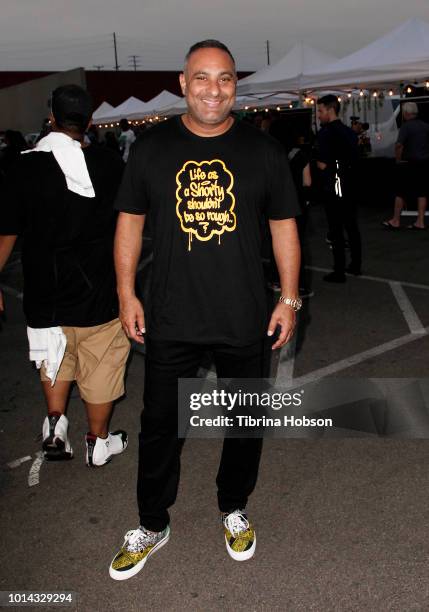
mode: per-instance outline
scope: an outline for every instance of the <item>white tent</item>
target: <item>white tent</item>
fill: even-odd
[[[112,111],[98,116],[97,122],[102,123],[107,123],[116,122],[123,118],[132,120],[141,118],[148,114],[146,111],[146,103],[132,96],[126,100]]]
[[[250,94],[284,92],[296,92],[302,89],[301,83],[302,79],[305,74],[317,72],[337,59],[334,56],[306,45],[301,42],[293,47],[283,58],[273,65],[262,69],[251,75],[240,80],[237,87],[237,93],[241,95]]]
[[[182,98],[178,98],[177,102],[171,105],[163,107],[158,109],[157,114],[164,116],[177,115],[186,112],[187,108],[186,100],[183,96]]]
[[[146,110],[146,114],[158,114],[156,113],[164,114],[163,111],[164,108],[168,108],[180,102],[182,98],[173,94],[166,90],[164,90],[152,99],[145,104]]]
[[[298,100],[298,96],[291,94],[258,94],[260,95],[237,96],[235,105],[234,106],[234,110],[251,109],[257,108],[257,109],[289,106],[294,101]]]
[[[92,118],[94,123],[98,122],[100,117],[107,114],[112,114],[113,110],[114,112],[114,108],[112,105],[105,101],[103,101],[101,105],[93,112]]]
[[[303,81],[304,88],[313,90],[323,87],[357,87],[391,85],[418,79],[427,79],[429,75],[429,24],[419,19],[410,19],[389,33],[356,52],[311,73],[307,73]]]

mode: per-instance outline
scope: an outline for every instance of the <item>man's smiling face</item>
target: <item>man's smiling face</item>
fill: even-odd
[[[236,85],[236,76],[235,65],[228,53],[218,48],[201,48],[192,53],[188,59],[184,72],[179,78],[183,93],[186,97],[189,114],[195,122],[201,125],[213,126],[220,125],[228,119],[235,101]]]

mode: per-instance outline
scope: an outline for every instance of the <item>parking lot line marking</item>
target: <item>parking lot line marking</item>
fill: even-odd
[[[426,334],[425,329],[400,282],[392,281],[389,284],[412,334]]]
[[[40,476],[40,470],[44,460],[43,451],[39,451],[36,453],[36,457],[31,466],[28,477],[28,486],[31,487],[39,484]]]
[[[23,296],[23,293],[18,291],[15,289],[6,285],[0,283],[0,290],[6,294],[11,295],[17,298],[18,299],[22,300]]]
[[[309,383],[334,374],[338,372],[363,362],[371,358],[379,356],[385,353],[427,336],[429,332],[429,327],[426,327],[421,334],[408,334],[362,352],[351,356],[299,377],[293,380],[293,385],[298,386]]]
[[[429,290],[429,285],[414,283],[406,281],[396,281],[392,279],[363,275],[357,276],[351,275],[347,275],[353,277],[359,280],[368,280],[378,282],[386,283],[395,282],[399,282],[403,286],[420,289]],[[319,267],[311,266],[304,266],[308,269],[314,271],[323,273],[327,273],[332,272],[332,269],[323,268]]]
[[[31,456],[26,456],[7,463],[8,467],[12,469],[19,467],[22,464],[30,460],[31,460]]]

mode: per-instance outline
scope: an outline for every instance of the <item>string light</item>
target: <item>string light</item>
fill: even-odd
[[[255,114],[257,111],[257,109],[255,107],[254,110]]]
[[[376,98],[378,97],[378,93],[376,92],[377,91],[373,92],[373,97]]]
[[[350,93],[348,93],[348,98],[351,98],[352,96],[352,94]]]
[[[244,107],[246,111],[247,110],[250,108],[247,106]]]
[[[341,96],[338,96],[338,102],[341,102],[342,100]]]
[[[389,90],[389,96],[393,96],[393,92],[394,94],[393,90]]]
[[[313,105],[314,105],[315,102],[314,99],[311,99],[310,104]]]
[[[265,108],[265,112],[269,112],[269,109],[267,108]]]
[[[292,109],[293,108],[293,104],[289,104],[289,108]]]
[[[408,86],[406,91],[408,94],[412,93],[412,88],[409,86]]]
[[[427,80],[425,84],[426,88],[429,88],[429,81]]]
[[[280,111],[281,110],[279,106],[277,106],[276,109],[278,111]]]

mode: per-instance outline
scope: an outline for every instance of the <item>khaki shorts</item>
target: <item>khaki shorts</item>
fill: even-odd
[[[113,401],[124,394],[124,376],[127,359],[130,349],[130,343],[123,330],[119,318],[107,323],[91,327],[77,327],[61,326],[67,340],[64,357],[58,372],[56,380],[63,381],[76,381],[81,396],[83,400],[93,404],[100,404]],[[43,365],[40,372],[41,381],[49,381]]]

